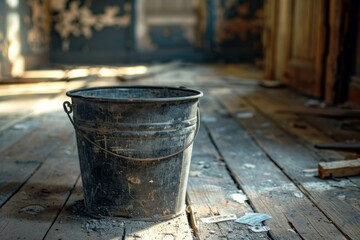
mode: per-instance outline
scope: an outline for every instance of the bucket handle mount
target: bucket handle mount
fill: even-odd
[[[117,157],[119,157],[127,160],[138,161],[158,161],[167,159],[175,156],[183,152],[184,151],[193,144],[199,131],[200,127],[200,113],[199,104],[198,102],[197,113],[197,117],[195,133],[193,139],[180,150],[168,155],[160,157],[152,158],[136,158],[123,155],[116,153],[105,148],[101,146],[86,136],[86,134],[76,126],[73,119],[70,114],[73,112],[73,105],[68,101],[64,101],[63,106],[64,110],[68,117],[76,132],[81,134],[87,141],[105,152]]]

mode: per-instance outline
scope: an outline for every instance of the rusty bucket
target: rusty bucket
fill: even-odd
[[[116,216],[142,220],[168,219],[176,216],[184,211],[186,188],[193,143],[199,128],[199,98],[203,95],[200,91],[184,88],[157,87],[151,86],[126,86],[124,87],[103,87],[74,90],[67,92],[67,96],[71,97],[71,102],[64,102],[64,109],[75,129],[83,184],[85,208],[90,215],[98,217],[105,216]]]

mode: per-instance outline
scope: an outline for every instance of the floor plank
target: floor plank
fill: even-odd
[[[69,196],[79,175],[79,170],[76,153],[74,136],[68,139],[64,139],[64,144],[57,150],[53,152],[37,171],[26,183],[0,210],[0,239],[42,239],[52,224]],[[36,225],[36,232],[32,229]]]
[[[124,221],[125,229],[124,240],[136,240],[140,239],[147,240],[171,240],[180,239],[189,240],[193,239],[192,235],[187,219],[187,218],[185,213],[173,219],[162,221],[153,222],[135,221]]]
[[[225,164],[221,159],[217,151],[211,141],[205,127],[201,127],[201,129],[194,146],[191,169],[188,184],[187,199],[192,212],[193,219],[192,219],[195,235],[200,239],[231,239],[235,240],[240,239],[267,239],[267,233],[253,233],[246,226],[234,222],[234,220],[220,223],[214,223],[210,224],[201,222],[201,218],[214,216],[234,214],[238,217],[243,216],[245,213],[254,212],[247,202],[239,203],[232,198],[232,194],[239,194],[239,190],[226,169]]]
[[[65,92],[71,89],[80,88],[86,86],[88,83],[88,81],[73,81],[69,82],[62,82],[60,86],[63,86],[54,93],[49,94],[21,94],[10,96],[0,97],[0,132],[1,132],[35,115],[46,113],[50,110],[49,107],[52,106],[61,99],[64,99]]]
[[[293,114],[298,116],[307,123],[315,127],[319,131],[320,131],[325,135],[335,140],[340,141],[349,141],[360,140],[359,127],[359,122],[358,118],[343,118],[321,117],[313,115]],[[285,104],[285,109],[288,109],[289,106],[298,106],[302,107],[307,104],[308,100],[307,98],[301,97],[297,94],[285,89],[283,90],[267,91],[264,96],[269,96],[267,97],[271,99],[278,104]]]
[[[243,186],[245,192],[249,195],[251,202],[258,211],[271,215],[272,219],[267,221],[267,225],[271,228],[270,235],[276,239],[345,239],[339,231],[327,221],[327,220],[316,207],[314,207],[310,201],[302,195],[300,190],[284,176],[280,170],[275,167],[257,147],[251,140],[249,136],[243,135],[236,124],[231,119],[217,120],[226,126],[226,130],[221,131],[217,131],[216,126],[212,127],[210,123],[208,128],[214,128],[211,131],[218,145],[222,150],[225,159],[238,182]],[[234,135],[237,143],[235,147],[227,147],[233,141]],[[249,157],[256,155],[256,159]],[[244,150],[237,150],[242,147]]]
[[[47,235],[45,239],[92,239],[96,240],[105,239],[121,239],[136,240],[141,239],[146,240],[181,239],[188,240],[192,239],[192,235],[185,213],[176,218],[164,221],[133,221],[122,218],[109,218],[95,219],[90,217],[86,214],[83,202],[83,195],[81,182],[80,180],[69,200]]]
[[[125,229],[123,219],[93,219],[86,215],[84,211],[83,198],[83,192],[81,180],[79,180],[75,188],[65,206],[44,239],[49,240],[57,239],[65,240],[70,239],[85,240],[112,239],[117,240],[123,239]]]
[[[0,207],[13,195],[41,165],[49,154],[63,143],[68,136],[75,133],[63,110],[62,103],[69,98],[65,96],[65,92],[61,92],[60,94],[38,104],[34,107],[30,105],[31,114],[18,118],[15,124],[24,124],[33,117],[35,121],[41,122],[33,128],[30,123],[29,127],[32,131],[29,134],[12,136],[8,131],[9,129],[2,131],[0,138],[9,139],[6,144],[1,144],[0,179]],[[79,81],[66,83],[66,90],[73,88],[86,86],[89,82]],[[16,125],[12,125],[15,129]]]
[[[304,99],[293,93],[288,90],[265,91],[254,92],[243,98],[250,104],[259,111],[265,114],[274,121],[285,131],[295,137],[305,146],[311,151],[316,153],[324,161],[333,161],[358,158],[360,154],[354,153],[314,148],[314,145],[323,143],[327,143],[337,141],[351,141],[357,138],[353,137],[360,135],[356,131],[344,130],[339,130],[339,120],[328,118],[321,118],[305,116],[300,116],[294,113],[280,114],[279,109],[288,109],[295,105],[303,104]],[[359,175],[354,177],[349,177],[348,179],[360,187],[360,179]],[[242,90],[236,90],[237,93],[243,95]],[[324,133],[324,128],[329,134]],[[263,108],[264,104],[266,104],[267,108]]]
[[[27,180],[41,165],[44,162],[51,152],[55,150],[62,145],[65,139],[74,134],[74,131],[63,114],[56,113],[53,115],[47,117],[47,121],[42,124],[35,130],[15,144],[1,152],[0,171],[0,205],[2,205],[17,191],[20,186],[24,184]]]
[[[359,195],[355,185],[348,181],[335,182],[330,180],[326,181],[321,180],[313,176],[307,176],[303,171],[304,169],[315,168],[320,160],[316,154],[305,147],[301,143],[283,131],[275,124],[271,120],[264,117],[235,94],[233,94],[228,91],[222,93],[221,101],[235,117],[239,111],[236,105],[241,103],[241,111],[244,111],[244,106],[249,111],[253,113],[253,117],[249,119],[236,118],[246,129],[260,146],[283,171],[291,179],[295,182],[298,186],[325,214],[345,235],[354,238],[357,234],[357,228],[360,218],[357,208],[348,202],[336,197],[345,194],[349,200]],[[344,187],[337,191],[338,183]],[[328,221],[324,215],[323,221]]]
[[[4,151],[7,148],[19,141],[26,135],[33,131],[34,129],[38,127],[42,120],[38,117],[32,117],[34,118],[29,118],[19,122],[11,127],[6,129],[6,130],[0,132],[0,152]]]
[[[23,95],[8,97],[0,97],[0,132],[1,132],[11,127],[19,122],[23,121],[31,116],[35,113],[37,107],[55,96],[53,95],[29,95],[21,96]]]
[[[313,148],[313,144],[345,138],[352,135],[353,131],[340,132],[340,137],[336,138],[330,134],[324,134],[322,124],[330,129],[335,128],[339,122],[329,124],[319,121],[314,124],[298,114],[274,114],[278,109],[295,105],[305,106],[306,99],[283,89],[265,90],[258,86],[259,81],[249,79],[241,72],[231,69],[189,65],[170,71],[144,78],[122,82],[114,78],[105,78],[83,84],[87,86],[118,85],[158,85],[194,87],[204,91],[206,96],[201,100],[202,126],[193,149],[193,155],[188,184],[187,199],[189,215],[184,214],[171,220],[146,222],[119,218],[94,219],[86,215],[84,205],[78,162],[75,149],[74,130],[61,109],[64,95],[50,96],[51,100],[41,106],[40,115],[32,114],[19,119],[21,107],[28,108],[32,101],[23,101],[13,115],[7,114],[0,116],[0,123],[13,119],[17,120],[0,133],[0,215],[0,239],[125,239],[129,240],[152,239],[164,240],[179,239],[270,239],[357,239],[360,206],[359,199],[359,186],[353,178],[338,180],[321,180],[315,177],[313,172],[304,172],[315,168],[320,160],[339,160],[347,155],[334,151],[326,151]],[[215,224],[204,224],[200,218],[235,213],[238,217],[253,211],[267,213],[273,217],[264,223],[272,229],[267,233],[253,233],[246,226],[229,221]],[[231,195],[237,192],[242,189],[250,200],[243,203],[236,202]],[[46,109],[47,103],[53,105],[52,109]],[[290,100],[283,96],[293,96]]]

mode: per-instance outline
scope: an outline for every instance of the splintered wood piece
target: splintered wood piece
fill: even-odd
[[[336,161],[330,162],[323,162],[319,163],[318,168],[319,177],[321,178],[336,177],[343,177],[359,175],[360,173],[360,157],[359,159],[353,160]]]

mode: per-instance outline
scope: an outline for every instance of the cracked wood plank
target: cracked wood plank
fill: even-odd
[[[60,239],[65,240],[65,239],[92,240],[109,239],[118,240],[122,240],[124,236],[124,231],[125,231],[123,219],[119,218],[114,218],[94,219],[85,214],[83,200],[83,192],[81,180],[79,180],[76,185],[64,207],[55,222],[48,232],[44,240]]]
[[[65,203],[79,176],[79,169],[77,161],[77,156],[74,137],[72,135],[71,138],[64,139],[64,144],[58,150],[54,151],[42,165],[8,202],[0,208],[0,239],[21,239],[25,237],[27,239],[42,239],[50,227]]]
[[[124,221],[125,229],[124,240],[140,240],[138,239],[147,240],[173,240],[178,239],[189,240],[193,239],[190,227],[188,223],[187,218],[185,212],[179,216],[175,218],[169,220],[161,221]]]
[[[14,96],[7,96],[4,100],[0,100],[0,117],[1,117],[0,122],[0,132],[1,132],[11,127],[20,122],[24,121],[29,118],[35,116],[48,113],[49,111],[55,109],[49,109],[49,107],[54,106],[54,104],[62,100],[66,91],[74,88],[78,88],[82,87],[86,85],[86,81],[75,81],[71,82],[65,82],[61,83],[61,89],[55,93],[49,93],[45,95],[38,94],[34,94],[24,95],[22,93],[14,94]],[[40,89],[42,85],[38,84],[38,88]],[[4,119],[2,116],[7,116]],[[20,87],[14,88],[16,89]]]
[[[173,219],[162,221],[132,221],[128,219],[116,217],[107,217],[100,219],[96,219],[89,217],[86,213],[83,203],[83,194],[81,181],[79,181],[64,208],[59,215],[54,224],[49,231],[45,239],[84,239],[89,240],[112,239],[125,240],[123,239],[134,240],[140,240],[138,239],[148,240],[181,239],[187,240],[193,239],[185,213]]]
[[[188,183],[187,197],[189,205],[191,209],[191,218],[192,226],[198,239],[231,239],[235,240],[240,239],[267,239],[267,233],[253,233],[244,225],[235,223],[234,220],[218,223],[203,223],[200,219],[205,217],[234,214],[238,217],[243,216],[245,213],[254,212],[247,202],[239,203],[232,198],[232,194],[239,194],[239,190],[226,169],[225,163],[221,159],[204,126],[202,127],[197,137],[194,147],[190,175]]]
[[[71,135],[73,135],[73,130],[66,120],[65,115],[64,118],[59,117],[59,114],[55,114],[51,117],[48,117],[46,122],[40,126],[31,133],[12,146],[1,153],[2,157],[2,161],[0,161],[0,173],[1,177],[0,186],[0,205],[2,205],[15,193],[16,193],[19,187],[24,184],[49,156],[51,153],[63,144],[64,139],[66,139]]]
[[[214,140],[223,154],[228,165],[235,178],[244,188],[256,210],[271,215],[274,219],[268,220],[267,225],[271,228],[270,233],[272,238],[289,239],[322,239],[326,238],[333,239],[346,239],[342,234],[327,218],[301,191],[296,184],[289,180],[288,178],[277,165],[268,158],[267,153],[262,150],[242,126],[237,123],[235,119],[229,118],[227,114],[223,115],[217,115],[219,119],[218,124],[223,127],[218,127],[212,123],[208,123],[209,128]],[[231,113],[234,113],[231,108],[232,105],[237,105],[238,101],[229,89],[223,92],[217,89],[216,94],[224,97],[221,102],[224,103]],[[248,118],[247,121],[253,123],[253,118]],[[262,124],[256,124],[257,128],[261,129]],[[278,148],[279,154],[284,154]],[[235,113],[233,118],[237,118]],[[289,158],[289,154],[284,156]],[[218,108],[222,106],[213,106]],[[270,126],[269,131],[273,128]]]
[[[310,118],[306,116],[301,116],[293,114],[276,114],[277,110],[280,109],[290,108],[294,105],[304,104],[304,99],[301,99],[298,95],[287,90],[271,90],[273,91],[259,92],[251,94],[252,98],[247,98],[248,102],[260,110],[270,118],[274,120],[283,130],[298,138],[301,143],[319,156],[325,161],[330,161],[357,158],[359,155],[330,150],[320,149],[314,148],[314,145],[335,141],[352,141],[358,138],[359,141],[359,133],[354,130],[349,130],[339,129],[342,123],[334,119]],[[360,186],[360,177],[349,177],[348,179]],[[261,108],[265,103],[268,108]],[[240,94],[243,91],[236,91]]]
[[[25,183],[30,176],[37,170],[46,159],[52,151],[59,147],[64,139],[73,134],[74,130],[63,111],[62,106],[63,101],[68,99],[63,92],[55,97],[42,103],[35,108],[33,108],[35,120],[40,122],[33,130],[30,125],[31,132],[22,138],[15,136],[9,141],[16,141],[4,145],[1,152],[2,158],[0,162],[0,206],[4,204],[18,189],[21,185]],[[74,87],[84,86],[88,83],[82,81],[67,84],[67,89]],[[3,134],[8,133],[5,130]],[[11,135],[3,135],[6,136],[11,137]]]
[[[236,120],[244,126],[261,148],[283,171],[290,179],[292,179],[301,190],[325,215],[322,217],[323,221],[330,221],[346,235],[353,238],[358,235],[357,227],[360,220],[359,213],[356,207],[349,203],[358,193],[356,186],[349,181],[335,182],[337,181],[324,181],[303,172],[304,169],[315,167],[321,158],[314,152],[305,147],[300,140],[291,136],[270,119],[265,117],[244,101],[242,96],[235,94],[230,91],[224,91],[217,94],[222,103],[225,105],[234,116],[240,111],[251,111],[254,116],[250,119],[242,119],[237,117]],[[315,228],[320,228],[319,233],[328,228],[332,229],[331,225],[322,227],[318,224]],[[265,111],[270,108],[271,103],[267,102],[266,108],[264,105],[257,107]],[[350,198],[345,202],[342,198],[343,194]],[[247,99],[253,99],[248,92]],[[342,190],[337,190],[339,185]],[[329,233],[337,231],[326,231]]]

